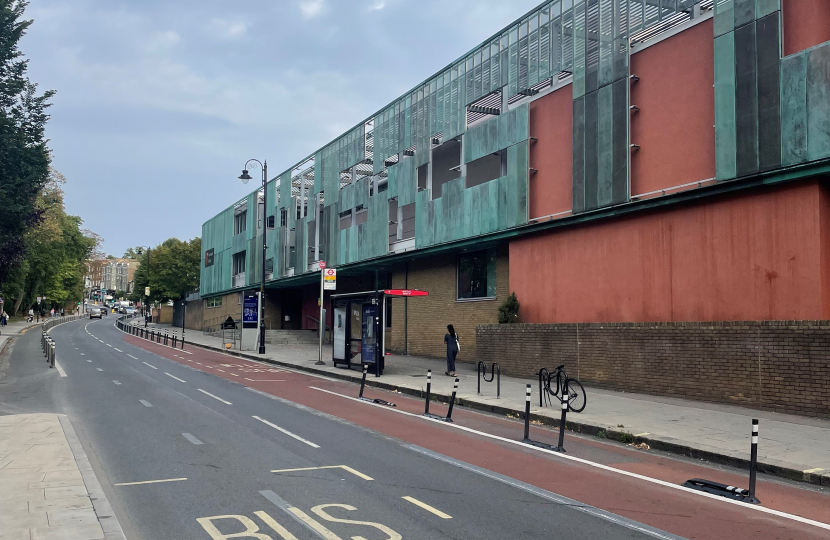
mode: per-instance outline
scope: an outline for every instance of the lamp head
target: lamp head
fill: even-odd
[[[249,171],[247,169],[243,169],[243,170],[242,174],[238,177],[244,184],[248,184],[246,183],[253,178],[249,175]]]

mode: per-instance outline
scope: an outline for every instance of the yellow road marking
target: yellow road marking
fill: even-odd
[[[341,538],[299,509],[295,507],[291,507],[287,509],[309,527],[327,540],[342,540]]]
[[[443,519],[452,519],[452,516],[449,515],[429,505],[410,496],[403,496],[402,498],[407,501],[426,510]]]
[[[265,512],[263,511],[255,511],[254,514],[260,518],[264,523],[273,529],[282,536],[284,540],[297,540],[297,538]]]
[[[153,480],[133,482],[121,483],[117,483],[113,486],[123,486],[138,485],[147,484],[162,483],[171,482],[184,481],[188,478],[170,478],[172,479],[167,479]]]
[[[633,436],[637,437],[640,437],[645,436],[650,434],[649,432],[646,432],[642,433],[636,434]]]
[[[348,466],[344,465],[335,465],[333,466],[325,466],[315,467],[299,468],[275,470],[270,471],[273,473],[278,473],[293,472],[314,470],[329,469],[334,469],[339,468],[344,470],[360,478],[368,481],[372,481],[374,479]]]
[[[812,469],[804,470],[803,473],[808,473],[806,474],[813,473],[817,473],[822,471],[826,469],[820,468],[814,468]]]

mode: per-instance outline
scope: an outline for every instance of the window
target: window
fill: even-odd
[[[234,235],[242,233],[246,231],[247,223],[247,211],[242,212],[234,216]]]
[[[460,177],[461,155],[461,143],[454,139],[450,139],[439,146],[433,149],[432,155],[433,159],[432,172],[432,200],[441,197],[443,184],[449,181]]]
[[[242,251],[233,255],[233,275],[237,275],[245,273],[246,269],[246,252]]]
[[[402,223],[402,230],[401,239],[404,240],[414,238],[415,234],[415,202],[401,207]]]
[[[420,191],[427,189],[428,174],[428,170],[429,164],[425,164],[417,168],[417,190]]]
[[[359,225],[367,222],[368,218],[368,211],[362,207],[362,204],[355,209],[354,224]]]
[[[351,227],[352,221],[351,210],[344,212],[340,213],[339,226],[339,230],[343,230]]]
[[[267,221],[267,225],[268,229],[274,229],[275,225],[275,216],[268,216]]]
[[[457,300],[482,299],[493,299],[496,295],[496,254],[494,249],[461,254],[458,258],[457,285]]]
[[[397,199],[393,198],[388,200],[388,241],[390,246],[394,243],[398,241],[398,210]]]
[[[467,164],[467,171],[465,180],[466,188],[474,187],[500,177],[506,175],[506,149],[501,151],[482,157]]]
[[[222,297],[212,297],[214,298],[210,298],[206,299],[205,303],[207,308],[210,308],[221,307],[222,303]]]
[[[287,226],[287,212],[285,208],[280,209],[280,225],[284,227]]]

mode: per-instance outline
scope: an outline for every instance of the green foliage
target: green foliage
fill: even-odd
[[[24,256],[9,273],[9,277],[0,287],[6,299],[6,310],[10,313],[18,313],[21,308],[25,311],[36,302],[36,297],[41,296],[47,299],[42,305],[47,309],[53,306],[57,309],[68,304],[74,304],[83,298],[83,277],[86,271],[86,261],[96,246],[97,240],[86,236],[81,229],[82,219],[65,213],[62,186],[66,180],[57,170],[50,169],[48,181],[36,199],[34,207],[40,218],[39,223],[25,232],[23,239]],[[9,300],[14,302],[13,307]]]
[[[127,249],[124,253],[123,258],[138,259],[146,248],[142,246],[138,246],[136,247],[132,247]]]
[[[151,290],[150,302],[165,302],[184,298],[198,287],[201,257],[201,239],[197,237],[189,241],[182,241],[176,238],[171,238],[149,251],[145,249],[139,257],[140,263],[134,275],[134,289],[128,299],[135,301],[143,300],[145,287],[149,286]]]
[[[36,207],[37,196],[48,180],[50,158],[44,134],[45,125],[49,117],[45,112],[49,105],[48,101],[54,94],[53,90],[38,95],[37,85],[29,81],[27,74],[27,63],[17,45],[33,21],[21,19],[28,3],[22,0],[0,0],[0,287],[10,280],[19,282],[21,264],[26,251],[25,233],[40,221],[41,216]]]
[[[500,324],[511,323],[516,323],[520,322],[519,316],[518,311],[519,313],[520,304],[514,291],[508,297],[498,308],[498,321]]]

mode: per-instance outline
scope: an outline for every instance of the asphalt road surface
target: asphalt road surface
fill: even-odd
[[[696,538],[829,538],[830,531],[793,516],[828,522],[828,496],[786,485],[769,485],[767,498],[783,515],[768,513],[675,489],[674,476],[695,475],[694,464],[638,457],[635,452],[574,440],[572,454],[585,458],[585,463],[518,446],[505,439],[519,439],[515,424],[471,411],[456,411],[456,425],[448,426],[416,417],[420,403],[400,396],[395,411],[357,401],[355,385],[258,364],[190,347],[185,353],[128,336],[114,328],[115,316],[98,321],[83,320],[58,326],[50,332],[58,344],[58,371],[45,368],[37,329],[18,338],[5,366],[0,362],[0,409],[1,413],[58,412],[69,415],[128,539],[221,539],[225,538],[357,540],[410,539],[571,538],[575,539]]]

